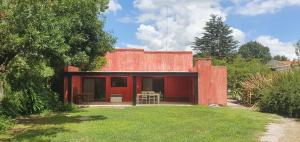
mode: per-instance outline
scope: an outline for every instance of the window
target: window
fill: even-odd
[[[127,87],[127,77],[111,77],[111,87]]]

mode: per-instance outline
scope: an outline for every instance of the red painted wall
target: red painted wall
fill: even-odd
[[[211,81],[212,87],[212,95],[209,102],[211,103],[218,104],[226,105],[227,103],[227,71],[226,67],[212,67],[212,77]]]
[[[110,77],[107,77],[109,81],[109,84],[107,84],[108,88],[110,91],[111,92],[106,94],[107,96],[106,101],[109,101],[111,93],[112,94],[122,94],[123,96],[123,101],[126,102],[131,102],[132,100],[133,91],[132,90],[133,86],[132,88],[132,78],[131,76],[127,76],[127,82],[127,87],[111,87]],[[126,77],[126,76],[120,76],[122,77]]]
[[[82,84],[81,77],[79,76],[72,76],[72,89],[73,87],[72,91],[75,97],[75,95],[81,95],[82,93]],[[73,99],[75,99],[74,97]]]
[[[199,87],[198,96],[198,103],[204,105],[214,104],[218,104],[226,106],[227,104],[227,72],[226,67],[220,67],[212,66],[211,59],[202,59],[196,61],[195,66],[193,70],[198,72],[198,89]]]
[[[182,101],[189,102],[193,102],[193,81],[191,77],[169,76],[171,77],[165,77],[164,88],[165,97],[165,101],[171,101],[169,102],[175,101],[173,102]]]
[[[68,101],[68,94],[69,96],[68,87],[68,81],[67,77],[64,77],[64,92],[63,93],[64,103],[67,103]]]
[[[192,52],[188,51],[145,51],[142,49],[115,49],[113,52],[107,53],[106,57],[107,61],[107,64],[100,70],[103,71],[165,71],[184,71],[188,72],[190,68],[192,68],[193,65],[192,60]]]

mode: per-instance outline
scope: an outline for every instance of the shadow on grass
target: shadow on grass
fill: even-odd
[[[43,142],[47,142],[51,141],[51,137],[52,138],[57,134],[62,132],[66,132],[69,131],[61,127],[48,127],[46,128],[30,128],[14,129],[12,132],[12,137],[4,139],[0,139],[0,141],[18,141],[16,142],[23,141],[29,141],[36,142],[34,141]]]
[[[53,114],[55,115],[43,116],[45,117],[40,116],[36,116],[22,117],[17,119],[17,123],[27,125],[25,124],[43,125],[58,125],[68,123],[80,123],[85,121],[89,121],[104,120],[108,118],[106,117],[101,115],[83,116],[79,115],[73,116],[69,116],[65,114]]]
[[[36,142],[34,141],[42,142],[46,142],[51,141],[51,138],[53,138],[59,133],[66,132],[70,132],[71,130],[65,128],[63,124],[72,123],[78,123],[92,121],[96,121],[103,120],[107,119],[107,117],[100,115],[89,115],[83,116],[81,115],[71,116],[67,114],[63,113],[55,113],[57,114],[53,114],[46,116],[42,116],[36,115],[19,117],[16,123],[24,125],[26,127],[16,127],[9,131],[7,137],[4,137],[0,138],[0,141],[29,141]]]

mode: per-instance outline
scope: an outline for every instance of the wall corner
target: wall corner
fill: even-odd
[[[64,72],[79,72],[80,70],[80,68],[79,67],[71,66],[68,66],[64,67]]]

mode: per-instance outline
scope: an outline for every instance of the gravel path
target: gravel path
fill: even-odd
[[[271,123],[267,126],[267,130],[261,138],[260,141],[263,142],[300,142],[300,121],[298,121],[295,119],[289,118],[285,118],[281,117],[278,121],[279,122]]]
[[[296,119],[280,117],[280,115],[278,121],[271,123],[267,126],[267,130],[260,139],[261,142],[300,142],[300,119],[296,120]],[[234,100],[228,99],[227,104],[228,107],[237,108],[246,108],[238,103],[238,101]]]
[[[227,99],[227,105],[228,107],[237,108],[246,108],[240,104],[239,103],[237,100],[229,99]]]

